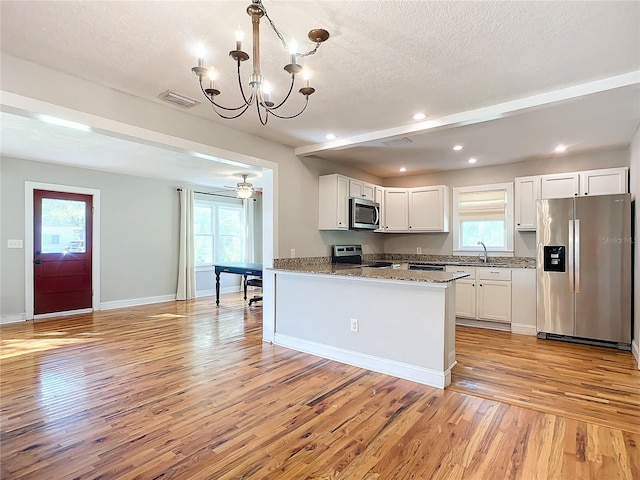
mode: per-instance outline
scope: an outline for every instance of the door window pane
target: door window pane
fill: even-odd
[[[42,203],[41,253],[60,253],[67,252],[86,253],[86,202],[68,200],[43,198]]]

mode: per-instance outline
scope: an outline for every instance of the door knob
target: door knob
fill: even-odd
[[[33,262],[38,265],[42,263],[43,262],[39,259],[37,259]]]

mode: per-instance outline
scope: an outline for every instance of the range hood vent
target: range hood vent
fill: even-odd
[[[198,101],[182,94],[181,94],[168,90],[159,95],[158,97],[163,100],[169,103],[173,104],[182,108],[191,108],[201,103]]]

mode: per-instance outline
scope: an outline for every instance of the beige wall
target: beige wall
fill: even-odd
[[[273,162],[278,164],[277,231],[278,243],[274,257],[287,256],[294,247],[297,256],[314,256],[327,255],[331,244],[358,241],[364,244],[366,253],[383,252],[383,239],[372,234],[359,234],[355,232],[320,232],[317,227],[318,221],[318,175],[328,173],[340,173],[380,184],[380,179],[332,162],[310,158],[300,159],[294,155],[293,149],[232,128],[232,122],[221,124],[185,113],[173,107],[139,98],[6,55],[2,55],[1,85],[3,90],[150,130]],[[48,88],[42,89],[42,78],[47,78]]]
[[[3,157],[0,164],[1,180],[0,240],[2,244],[1,255],[1,313],[3,317],[23,314],[25,310],[25,249],[6,249],[7,239],[25,239],[25,181],[29,181],[90,188],[100,190],[100,221],[101,225],[100,244],[101,257],[100,284],[100,300],[103,305],[112,302],[176,295],[177,271],[179,200],[174,182],[163,181]]]
[[[507,182],[513,182],[515,177],[615,167],[629,166],[629,150],[618,148],[552,158],[534,158],[524,162],[443,172],[426,175],[420,175],[384,179],[384,187],[409,187],[444,184],[453,187],[458,187]],[[453,234],[442,234],[407,234],[385,235],[384,251],[388,253],[416,253],[416,247],[422,247],[422,253],[451,255],[453,248]],[[535,257],[535,232],[516,232],[514,239],[514,251],[516,256]]]
[[[635,274],[634,291],[634,341],[634,353],[638,362],[638,367],[640,370],[640,265],[640,207],[639,203],[640,195],[640,128],[636,133],[630,148],[630,190],[635,201],[635,221],[634,244],[634,270]]]

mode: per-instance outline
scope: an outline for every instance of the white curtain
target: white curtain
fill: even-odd
[[[194,214],[194,192],[190,189],[182,189],[180,192],[180,222],[179,245],[179,265],[176,300],[188,300],[196,297],[195,266]]]
[[[245,234],[244,245],[245,243],[244,261],[252,263],[255,261],[255,243],[254,220],[254,200],[250,198],[248,199],[243,199],[243,203],[245,224]]]

